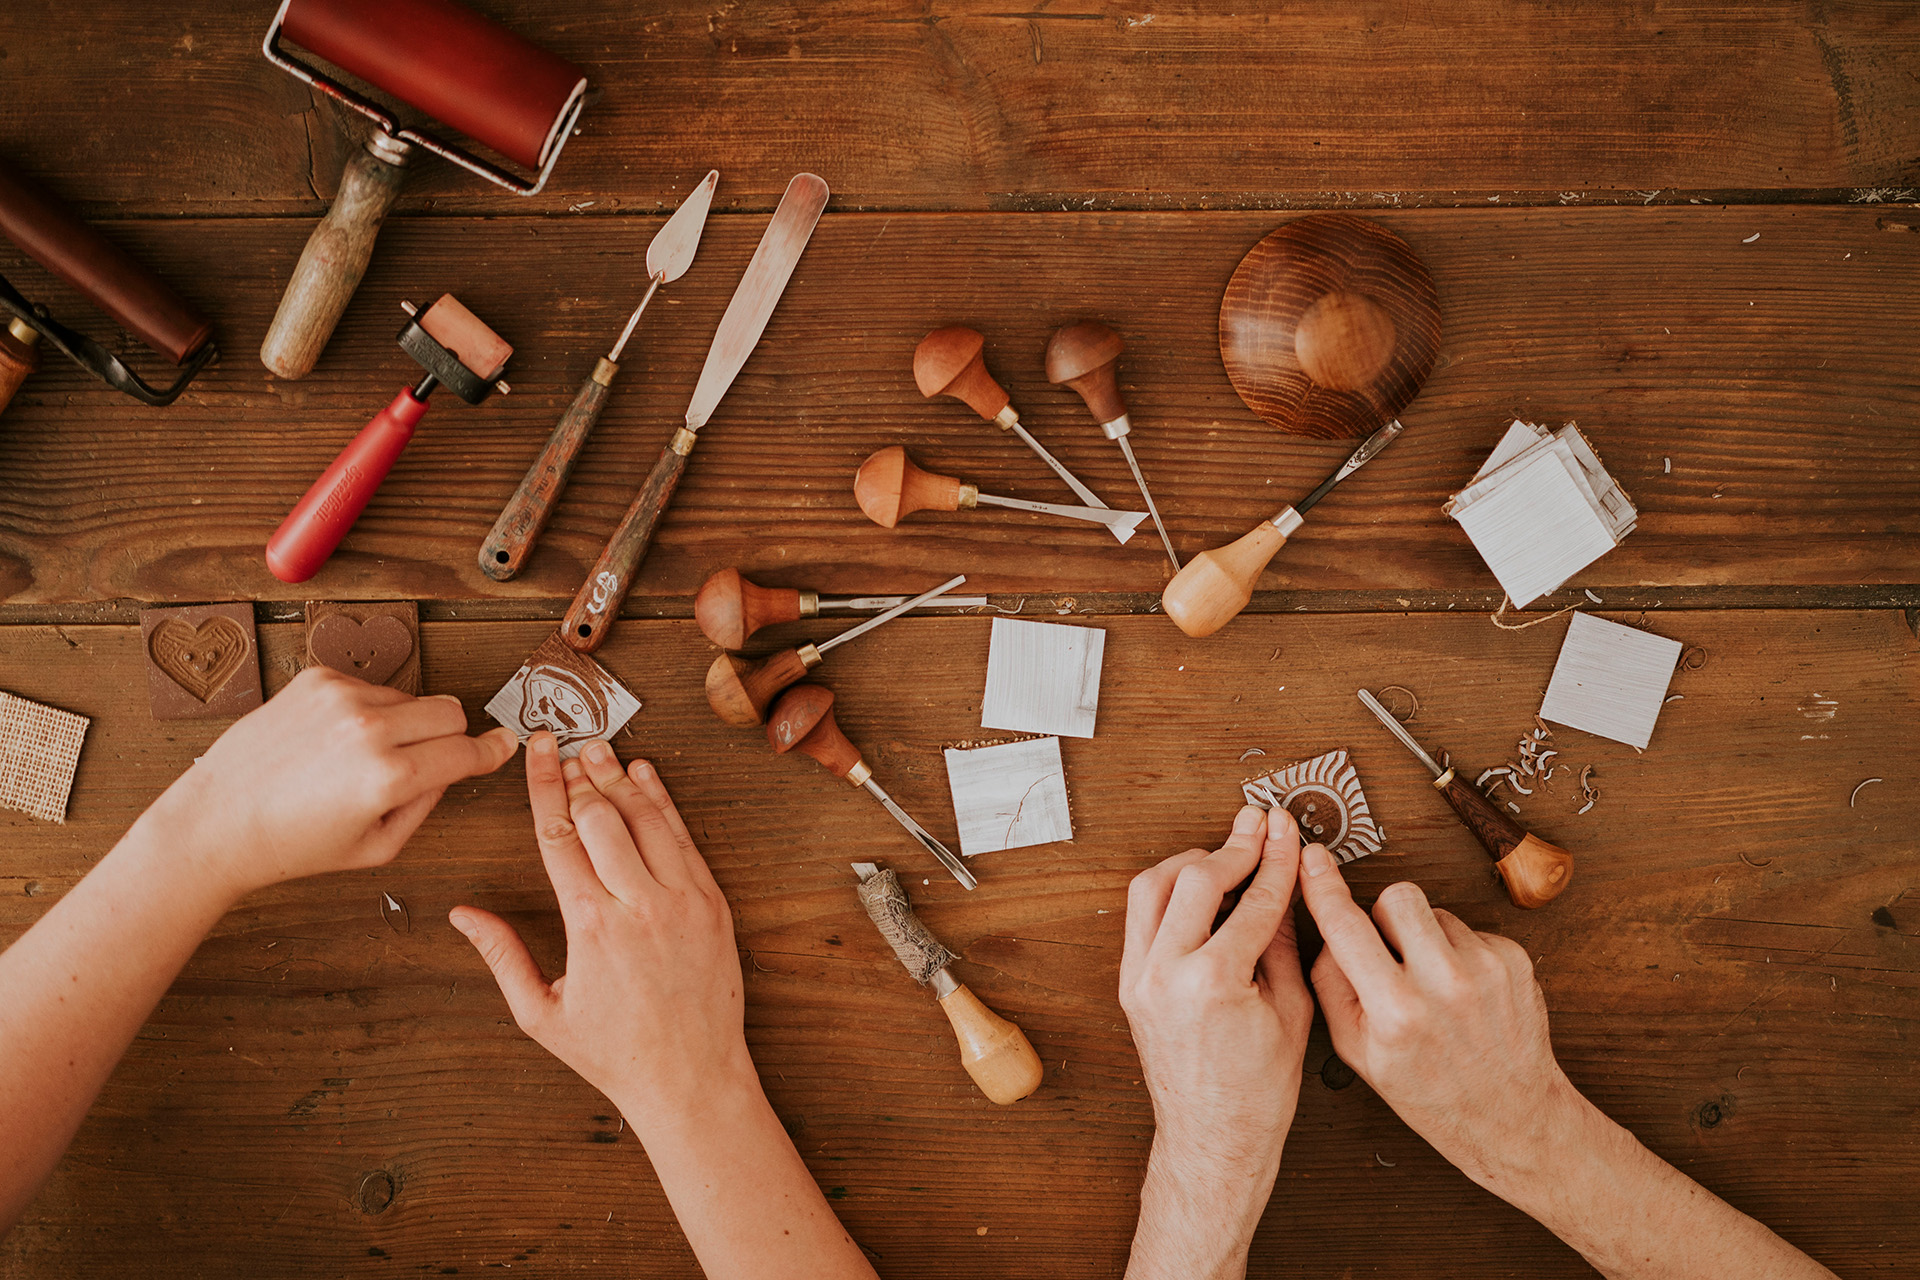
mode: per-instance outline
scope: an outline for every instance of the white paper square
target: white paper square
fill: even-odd
[[[544,728],[556,734],[561,758],[573,758],[591,738],[611,739],[641,707],[641,703],[595,660],[569,648],[557,633],[544,641],[484,707],[491,717],[515,732],[523,746],[532,732]]]
[[[987,676],[982,709],[982,727],[1019,732],[1088,738],[1094,735],[1105,638],[1104,629],[997,618],[992,621]]]
[[[1073,839],[1059,738],[1047,737],[965,750],[946,749],[945,756],[962,854],[966,856]]]
[[[1539,712],[1541,718],[1644,749],[1648,744],[1683,647],[1681,642],[1578,612],[1573,617]]]
[[[1588,493],[1569,471],[1567,462],[1555,451],[1543,450],[1530,460],[1507,465],[1496,487],[1452,513],[1516,606],[1522,607],[1555,589],[1617,545],[1611,526],[1596,512]]]

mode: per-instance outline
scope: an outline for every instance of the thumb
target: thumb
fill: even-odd
[[[458,906],[449,913],[449,920],[474,946],[493,974],[517,1023],[523,1031],[533,1034],[533,1027],[540,1021],[553,992],[523,941],[511,925],[492,913],[468,906]]]
[[[436,788],[417,796],[383,815],[374,825],[365,846],[364,865],[381,865],[393,859],[438,803],[444,793],[444,788]]]

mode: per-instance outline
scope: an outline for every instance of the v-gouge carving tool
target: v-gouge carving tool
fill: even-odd
[[[1129,541],[1148,513],[1043,503],[982,493],[975,485],[965,484],[953,477],[927,472],[914,465],[901,446],[890,446],[871,455],[856,472],[854,490],[858,505],[870,519],[888,529],[896,526],[902,516],[921,510],[958,511],[984,504],[1104,524],[1122,545]]]
[[[1303,500],[1287,507],[1231,544],[1201,553],[1186,565],[1163,590],[1162,601],[1165,612],[1189,637],[1209,636],[1230,621],[1249,603],[1255,581],[1275,554],[1304,523],[1303,516],[1339,483],[1376,455],[1404,429],[1396,419],[1369,436],[1338,469]]]
[[[964,985],[951,976],[950,967],[960,957],[942,944],[916,917],[895,873],[872,863],[852,863],[860,882],[856,892],[865,910],[908,973],[923,986],[930,986],[955,1031],[963,1066],[991,1102],[1007,1105],[1031,1094],[1043,1080],[1043,1064],[1019,1027],[993,1013]]]
[[[1095,321],[1082,321],[1057,330],[1048,343],[1045,354],[1046,375],[1051,383],[1069,385],[1080,395],[1104,434],[1120,446],[1176,574],[1182,567],[1165,528],[1128,439],[1131,430],[1130,413],[1117,387],[1116,363],[1125,346],[1116,331]]]
[[[1368,690],[1358,690],[1359,699],[1402,744],[1434,773],[1434,786],[1495,861],[1495,867],[1516,907],[1538,908],[1559,895],[1571,881],[1573,855],[1527,832],[1472,786],[1457,777],[1455,769],[1438,764]]]
[[[736,568],[729,567],[711,575],[697,593],[694,606],[696,621],[707,638],[724,649],[737,650],[761,627],[818,616],[826,611],[885,612],[905,603],[909,598],[901,595],[831,598],[803,589],[762,587],[745,578]],[[943,596],[927,603],[944,608],[982,607],[988,603],[986,596]]]
[[[624,350],[658,288],[683,276],[693,262],[720,173],[712,169],[651,240],[646,253],[649,286],[607,356],[601,358],[558,423],[484,541],[479,554],[479,569],[494,581],[507,581],[515,577],[551,518],[580,452],[607,402]]]
[[[676,430],[566,614],[559,632],[568,645],[579,652],[594,652],[606,641],[613,620],[632,585],[658,524],[681,479],[698,435],[756,346],[830,197],[826,182],[813,174],[801,173],[790,182],[722,318],[687,411],[684,425]]]

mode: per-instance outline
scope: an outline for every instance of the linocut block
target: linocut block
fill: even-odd
[[[386,602],[307,602],[305,610],[308,666],[322,665],[377,685],[383,685],[417,696],[422,690],[418,607],[415,601]]]
[[[573,758],[588,740],[611,738],[642,707],[639,701],[591,657],[571,649],[557,633],[548,637],[485,706],[488,714],[515,733],[523,745],[530,734],[543,728],[555,734],[562,758]]]
[[[152,714],[156,719],[235,718],[261,705],[263,699],[253,609],[249,602],[143,609],[140,614]]]
[[[1300,830],[1303,844],[1320,842],[1339,862],[1346,863],[1380,850],[1384,839],[1344,748],[1287,767],[1242,785],[1247,801],[1270,809],[1283,807],[1295,818]]]

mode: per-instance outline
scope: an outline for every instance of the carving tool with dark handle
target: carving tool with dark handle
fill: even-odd
[[[790,182],[721,321],[682,426],[675,431],[565,616],[560,632],[568,645],[581,652],[594,652],[605,642],[612,622],[631,587],[659,521],[676,490],[697,437],[755,347],[829,198],[828,184],[813,174],[801,173]]]
[[[1496,868],[1515,906],[1536,909],[1559,895],[1571,881],[1573,855],[1526,831],[1473,787],[1460,779],[1453,768],[1438,764],[1368,690],[1358,690],[1359,699],[1401,743],[1435,774],[1433,785],[1495,861]]]
[[[1340,467],[1303,500],[1286,507],[1231,544],[1205,552],[1193,558],[1162,591],[1163,610],[1187,635],[1197,638],[1211,635],[1233,619],[1250,601],[1254,582],[1275,554],[1303,524],[1303,515],[1343,480],[1355,472],[1401,433],[1403,425],[1396,419],[1372,433]]]
[[[608,355],[598,361],[503,510],[480,549],[478,566],[493,581],[509,581],[518,574],[533,546],[549,522],[581,450],[605,406],[625,348],[648,305],[661,285],[680,279],[693,261],[719,176],[718,170],[711,171],[653,237],[646,252],[649,286]]]

